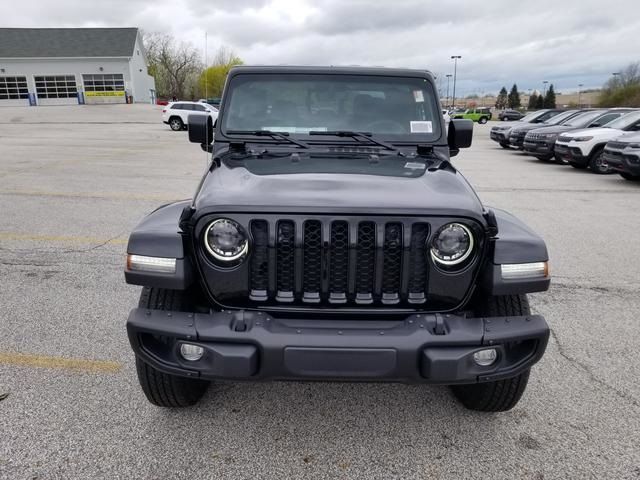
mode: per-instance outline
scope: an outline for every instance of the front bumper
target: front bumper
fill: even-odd
[[[524,138],[525,138],[525,134],[510,134],[509,139],[509,143],[510,145],[518,148],[521,149],[523,148]]]
[[[535,155],[548,155],[554,153],[554,146],[553,142],[547,142],[543,140],[525,140],[523,143],[523,149],[528,153]]]
[[[494,130],[490,131],[490,138],[495,141],[499,143],[509,143],[509,140],[508,135],[509,134],[498,131],[492,131]]]
[[[640,154],[626,154],[620,150],[609,150],[605,149],[603,158],[612,170],[619,173],[625,173],[634,176],[640,176]]]
[[[253,311],[216,312],[205,314],[139,309],[131,310],[127,323],[129,340],[136,355],[160,371],[175,375],[213,380],[352,380],[450,384],[483,382],[512,377],[531,367],[543,356],[549,336],[549,329],[543,317],[538,315],[504,317],[472,318],[445,314],[411,315],[403,320],[352,320],[284,319]],[[498,359],[492,366],[480,367],[473,360],[473,352],[490,347],[498,349]],[[180,345],[186,342],[204,347],[204,355],[199,361],[186,361],[179,354]]]

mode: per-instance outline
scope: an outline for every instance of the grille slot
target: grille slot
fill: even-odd
[[[332,303],[346,303],[347,299],[349,264],[349,227],[347,222],[343,221],[334,221],[331,226],[330,247],[330,263],[329,270],[330,274],[329,283],[329,301]]]
[[[420,304],[426,301],[427,278],[426,251],[427,247],[426,242],[428,234],[428,225],[423,223],[416,223],[412,228],[409,255],[409,270],[408,299],[409,303]]]
[[[372,222],[361,222],[358,226],[357,238],[356,271],[356,303],[367,304],[373,302],[373,297],[375,265],[376,235],[376,225]]]
[[[291,302],[295,299],[293,293],[294,287],[294,272],[295,250],[295,225],[293,221],[288,220],[278,221],[276,244],[276,273],[277,293],[276,300],[283,302]]]
[[[256,220],[251,223],[251,233],[253,240],[253,253],[250,263],[250,299],[256,301],[266,301],[268,297],[268,225],[266,221],[262,220]]]
[[[386,304],[392,304],[399,303],[399,294],[401,283],[403,240],[403,226],[399,223],[387,223],[385,226],[383,249],[383,265],[382,288],[382,302]]]
[[[304,227],[303,246],[303,281],[302,285],[303,291],[303,301],[308,302],[316,303],[320,301],[321,280],[322,268],[322,226],[320,221],[315,220],[305,221]]]

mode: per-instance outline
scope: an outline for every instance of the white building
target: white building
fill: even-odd
[[[129,100],[134,102],[155,103],[155,81],[147,72],[147,62],[140,34],[137,28],[0,28],[0,106],[17,105],[39,105],[125,103]]]

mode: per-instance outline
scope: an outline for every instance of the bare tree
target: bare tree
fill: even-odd
[[[149,73],[155,77],[158,96],[183,98],[187,97],[191,98],[194,94],[193,87],[199,74],[203,67],[200,58],[200,52],[190,44],[185,42],[178,42],[171,35],[155,32],[145,33],[143,37],[149,65]]]

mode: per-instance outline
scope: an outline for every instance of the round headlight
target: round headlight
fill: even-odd
[[[469,257],[473,250],[474,242],[473,236],[469,228],[462,224],[458,223],[450,223],[441,227],[436,233],[433,239],[431,249],[431,255],[433,260],[438,263],[445,266],[451,266],[460,264]]]
[[[244,256],[248,250],[248,238],[242,226],[230,219],[216,219],[206,229],[204,237],[205,246],[210,254],[217,260],[224,262],[230,262],[238,260]]]

